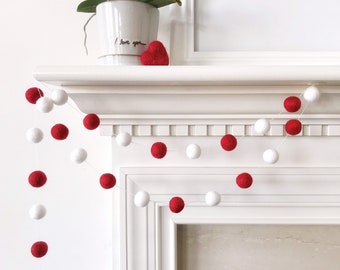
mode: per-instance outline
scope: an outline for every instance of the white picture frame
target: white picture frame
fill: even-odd
[[[233,65],[237,64],[246,65],[327,65],[340,65],[340,50],[324,50],[306,51],[302,50],[292,51],[287,51],[283,50],[279,51],[262,50],[258,51],[244,51],[232,50],[204,51],[196,50],[197,44],[197,40],[195,36],[197,25],[199,22],[199,18],[196,18],[197,10],[196,0],[188,0],[183,2],[183,7],[176,9],[178,18],[173,22],[171,42],[171,64],[176,65]]]

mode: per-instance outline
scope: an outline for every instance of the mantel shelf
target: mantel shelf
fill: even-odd
[[[278,66],[273,66],[43,66],[39,67],[34,71],[33,75],[37,80],[62,86],[75,86],[84,85],[88,86],[133,85],[143,86],[154,85],[297,85],[320,84],[335,85],[340,84],[340,66]]]
[[[48,87],[64,89],[83,113],[95,113],[100,116],[102,125],[110,126],[115,125],[216,125],[232,124],[244,126],[254,122],[254,119],[262,117],[277,118],[281,126],[287,118],[292,118],[292,114],[284,113],[283,106],[284,99],[291,95],[302,95],[304,90],[311,85],[317,85],[322,95],[320,100],[312,106],[307,106],[302,117],[310,124],[331,124],[340,118],[340,66],[188,66],[61,66],[41,66],[34,71],[34,77]]]

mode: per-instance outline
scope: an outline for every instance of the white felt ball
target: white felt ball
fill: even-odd
[[[32,206],[29,211],[29,216],[33,219],[38,220],[43,218],[46,214],[46,208],[42,205],[40,204],[36,204]]]
[[[134,198],[134,202],[137,207],[143,207],[147,206],[148,202],[149,204],[150,198],[150,197],[149,193],[148,193],[144,191],[141,191],[137,192]]]
[[[82,148],[77,148],[75,149],[71,152],[70,157],[71,161],[72,161],[79,164],[85,161],[87,157],[87,151]]]
[[[54,90],[51,95],[51,98],[54,104],[59,105],[63,105],[67,102],[68,98],[68,95],[64,90],[60,89],[56,89],[58,90]]]
[[[267,163],[273,164],[277,162],[279,158],[279,155],[277,151],[273,149],[266,149],[268,150],[264,151],[263,156],[263,160]]]
[[[186,155],[191,159],[195,159],[199,158],[201,154],[201,150],[200,146],[199,146],[195,144],[191,144],[187,146],[186,151]]]
[[[211,192],[206,193],[205,200],[207,205],[210,206],[215,206],[219,204],[221,200],[221,198],[220,194],[214,191],[209,191]]]
[[[320,96],[320,92],[318,88],[314,86],[311,86],[307,88],[304,92],[303,96],[305,100],[309,102],[313,102],[318,100]]]
[[[263,119],[259,119],[255,122],[254,127],[255,132],[262,135],[266,134],[269,130],[270,128],[270,124],[269,120],[262,118]]]
[[[126,132],[123,132],[119,133],[116,137],[116,141],[118,145],[123,146],[127,146],[131,143],[132,139],[130,134]]]
[[[42,141],[43,137],[43,132],[38,128],[31,128],[27,130],[26,135],[27,140],[33,143],[38,143]]]
[[[50,112],[53,108],[53,101],[48,97],[41,97],[37,100],[36,104],[37,110],[41,112],[46,113]]]

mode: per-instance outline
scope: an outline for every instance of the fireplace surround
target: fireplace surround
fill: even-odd
[[[40,66],[34,72],[34,77],[51,89],[64,89],[83,113],[97,113],[101,121],[101,134],[112,138],[112,171],[116,175],[118,188],[112,190],[113,206],[113,248],[114,270],[177,270],[177,226],[184,224],[303,225],[340,225],[340,155],[338,150],[340,143],[340,70],[338,66],[254,66],[240,65],[235,66],[190,66],[144,67],[70,66]],[[321,91],[320,100],[311,103],[304,101],[300,112],[292,113],[285,112],[282,105],[285,98],[292,95],[302,97],[304,90],[313,84]],[[297,117],[303,124],[302,132],[295,136],[288,135],[284,128],[286,121]],[[220,147],[220,138],[226,134],[233,134],[238,140],[237,148],[229,153]],[[241,172],[248,172],[253,176],[254,184],[248,189],[241,189],[235,183],[235,177]],[[151,144],[163,141],[169,147],[164,159],[155,159],[150,153]],[[185,209],[177,214],[171,212],[168,207],[169,198],[180,195],[185,201]],[[263,151],[269,148],[276,148],[281,156],[276,164],[265,163],[262,158]],[[141,190],[150,193],[150,203],[142,209],[134,204],[134,195]],[[264,135],[257,134],[254,130],[255,121],[262,118],[269,119],[271,124],[269,132]],[[221,194],[221,203],[213,207],[206,205],[205,196],[210,190]],[[127,148],[116,144],[115,137],[123,131],[132,135],[132,142]],[[191,144],[197,144],[201,150],[200,158],[193,159],[186,156],[186,147]]]

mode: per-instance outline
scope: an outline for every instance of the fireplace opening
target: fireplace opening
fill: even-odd
[[[208,270],[206,269],[222,270],[299,270],[305,269],[312,270],[336,270],[340,269],[340,225],[252,225],[248,224],[238,225],[233,224],[223,225],[190,225],[177,225],[177,270]]]

